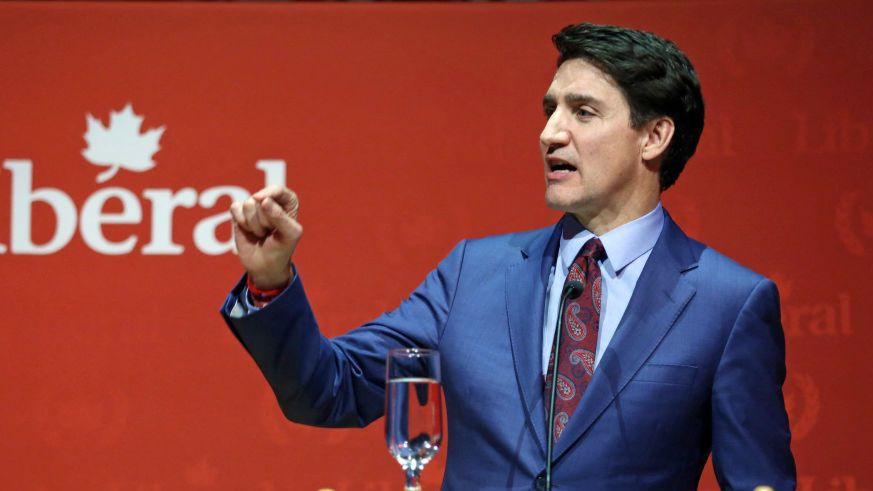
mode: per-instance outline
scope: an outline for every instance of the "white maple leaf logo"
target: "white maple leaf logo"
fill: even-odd
[[[81,152],[85,159],[95,165],[110,167],[95,178],[98,183],[102,183],[113,177],[120,168],[135,172],[144,172],[154,167],[153,155],[160,149],[159,140],[165,130],[165,126],[150,129],[144,133],[140,133],[143,117],[134,114],[132,104],[128,103],[120,112],[110,111],[109,127],[104,127],[101,121],[90,114],[86,114],[87,130],[84,137],[89,147]]]

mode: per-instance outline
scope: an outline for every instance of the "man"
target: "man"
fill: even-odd
[[[718,480],[724,489],[750,490],[761,484],[783,491],[795,488],[795,470],[781,388],[785,376],[784,343],[775,284],[684,235],[660,206],[660,193],[672,185],[695,150],[703,125],[703,103],[696,74],[686,56],[672,43],[646,32],[581,23],[564,29],[552,38],[560,54],[557,71],[543,101],[547,121],[540,138],[549,207],[567,212],[557,225],[539,230],[461,242],[397,309],[333,341],[321,336],[290,260],[303,231],[296,219],[297,199],[289,189],[268,188],[231,207],[240,259],[249,275],[231,293],[222,309],[228,323],[266,375],[286,416],[295,422],[323,426],[363,426],[383,415],[385,356],[390,348],[420,347],[440,350],[450,435],[443,489],[464,490],[543,488],[548,434],[555,439],[552,482],[556,488],[595,490],[694,490],[711,449]],[[578,298],[568,300],[561,324],[561,351],[556,364],[551,356],[562,297],[570,284],[578,285]],[[555,422],[547,428],[550,380],[558,380]]]

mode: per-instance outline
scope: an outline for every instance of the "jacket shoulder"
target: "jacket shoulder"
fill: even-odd
[[[770,280],[760,273],[744,265],[713,248],[696,240],[689,238],[693,248],[698,256],[697,278],[699,282],[712,286],[717,291],[728,292],[732,291],[747,294],[761,282]]]
[[[495,255],[512,254],[515,258],[519,251],[523,251],[529,254],[535,249],[540,249],[544,247],[554,229],[554,225],[546,227],[518,232],[507,233],[475,238],[467,239],[467,248],[468,254],[479,254],[483,253]]]

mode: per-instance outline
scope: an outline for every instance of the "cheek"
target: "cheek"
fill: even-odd
[[[605,134],[579,142],[577,149],[581,160],[587,171],[591,171],[601,175],[621,175],[629,172],[632,165],[639,156],[636,140],[621,132],[614,132],[609,134]]]
[[[607,131],[591,131],[583,135],[577,135],[575,142],[575,149],[583,164],[587,161],[599,162],[607,158],[614,150],[617,141],[616,136]]]
[[[611,157],[611,150],[609,145],[598,139],[589,139],[584,141],[578,142],[577,151],[581,173],[587,180],[595,179],[602,175],[610,165]]]

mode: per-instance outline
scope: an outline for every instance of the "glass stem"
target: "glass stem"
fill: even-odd
[[[406,475],[404,491],[421,491],[421,488],[419,480],[419,472],[412,470],[407,470]]]

